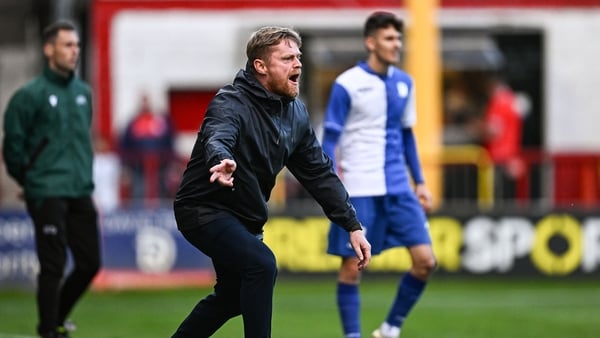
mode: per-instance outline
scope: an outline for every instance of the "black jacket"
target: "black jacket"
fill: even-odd
[[[193,208],[197,213],[197,226],[221,217],[225,214],[234,215],[253,233],[261,233],[268,216],[267,203],[278,174],[285,166],[319,203],[330,220],[348,230],[360,229],[360,224],[350,203],[348,194],[332,168],[332,161],[324,154],[311,126],[306,108],[300,100],[282,97],[267,91],[248,71],[240,70],[231,85],[223,86],[210,103],[174,202],[176,217],[178,208]],[[233,159],[237,164],[232,188],[209,182],[209,169],[224,159]],[[193,225],[178,223],[178,227],[183,230]]]

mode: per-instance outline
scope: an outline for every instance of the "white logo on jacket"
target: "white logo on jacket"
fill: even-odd
[[[76,97],[76,103],[81,106],[81,105],[85,105],[87,102],[87,100],[85,96],[81,94]]]
[[[56,95],[52,94],[53,95],[50,95],[48,99],[49,103],[52,107],[56,107],[58,102],[58,99]]]

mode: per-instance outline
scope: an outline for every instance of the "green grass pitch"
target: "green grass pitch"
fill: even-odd
[[[423,297],[408,319],[403,330],[402,338],[526,338],[530,337],[561,338],[569,337],[584,338],[600,338],[600,282],[590,279],[550,278],[533,280],[479,277],[461,279],[435,276]],[[73,334],[73,338],[164,338],[170,335],[199,299],[210,292],[210,288],[130,291],[94,291],[87,294],[72,316],[79,329]],[[304,276],[284,275],[279,278],[275,292],[272,337],[277,338],[331,338],[342,337],[335,302],[335,276]],[[4,290],[0,292],[0,338],[21,338],[34,337],[36,314],[33,291]],[[362,280],[362,324],[364,338],[383,320],[395,289],[396,280],[387,276],[367,275]],[[219,338],[243,338],[241,317],[229,321],[214,337]]]

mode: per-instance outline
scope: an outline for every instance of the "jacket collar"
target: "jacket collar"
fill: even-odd
[[[389,77],[391,76],[393,72],[393,67],[389,65],[385,74],[378,73],[371,69],[366,61],[359,61],[357,65],[361,68],[368,73],[375,75],[382,78]]]
[[[49,81],[58,85],[66,86],[67,85],[73,80],[74,76],[74,72],[70,72],[69,76],[65,78],[59,74],[50,69],[49,65],[47,63],[44,67],[43,74],[45,78],[49,80]]]

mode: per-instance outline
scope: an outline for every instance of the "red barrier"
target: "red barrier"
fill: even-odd
[[[566,154],[556,154],[552,156],[554,172],[554,192],[553,199],[556,207],[581,207],[588,208],[597,207],[600,203],[600,154],[584,153],[570,153]]]

